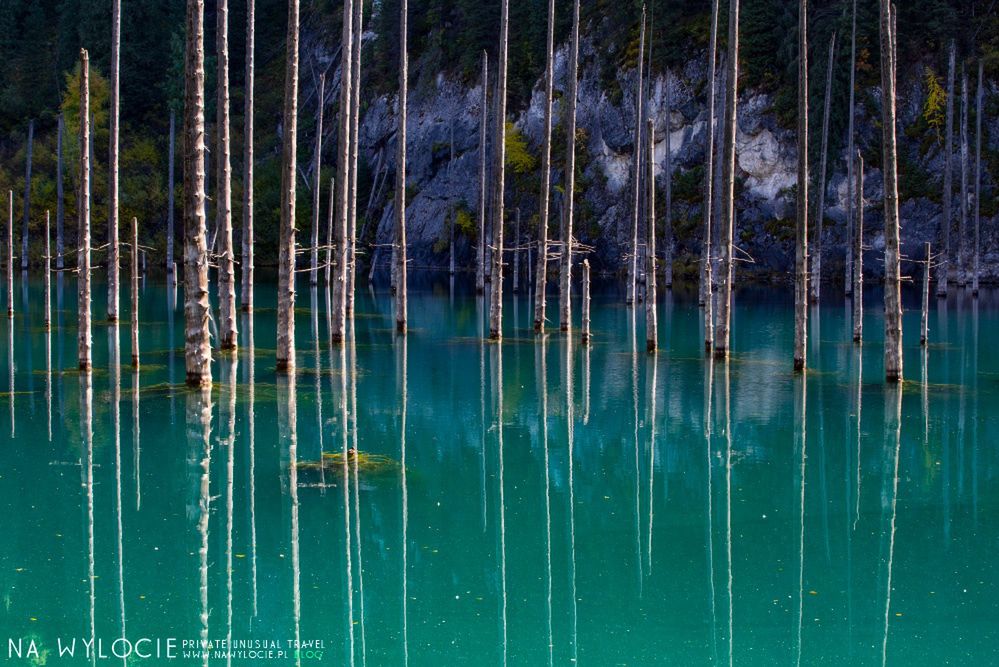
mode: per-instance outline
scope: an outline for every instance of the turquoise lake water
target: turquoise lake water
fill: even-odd
[[[626,308],[617,289],[594,292],[592,345],[556,333],[533,336],[530,295],[508,295],[502,345],[484,341],[486,306],[476,295],[415,274],[408,338],[395,337],[389,291],[360,290],[351,340],[341,349],[327,343],[325,293],[300,282],[297,323],[299,372],[291,379],[275,376],[275,286],[259,285],[253,321],[242,315],[238,355],[216,359],[211,393],[184,389],[182,294],[151,278],[141,286],[141,370],[131,369],[128,326],[119,329],[122,365],[114,364],[114,327],[95,325],[93,378],[80,377],[76,370],[75,281],[55,287],[52,333],[42,330],[42,284],[15,285],[15,319],[0,324],[0,522],[0,660],[20,665],[9,639],[26,651],[32,638],[50,664],[116,663],[111,643],[123,636],[144,654],[175,640],[174,658],[127,659],[130,664],[518,665],[793,664],[985,665],[999,663],[999,346],[999,293],[984,291],[979,301],[958,293],[930,305],[930,347],[920,350],[918,298],[907,294],[904,386],[883,384],[881,294],[868,291],[864,346],[852,344],[849,302],[829,294],[812,313],[808,374],[791,373],[793,323],[790,290],[761,288],[737,294],[730,363],[705,360],[696,294],[679,290],[660,298],[660,354],[645,354],[643,317]],[[181,644],[200,640],[277,642],[270,655],[196,656]],[[342,452],[354,445],[365,454],[385,456],[363,466],[343,465]],[[83,642],[96,637],[106,657],[86,658]],[[58,647],[76,637],[76,654],[59,658]],[[103,288],[97,287],[94,314],[101,320]],[[288,647],[295,640],[311,643],[295,657]]]

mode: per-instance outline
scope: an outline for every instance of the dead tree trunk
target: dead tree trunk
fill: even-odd
[[[321,173],[321,162],[324,102],[325,73],[320,73],[317,94],[318,105],[317,112],[314,163],[314,182],[312,196],[312,226],[310,256],[310,285],[318,285],[319,234]]]
[[[864,165],[862,156],[858,150],[856,157],[855,204],[856,227],[853,237],[854,245],[853,249],[854,259],[852,282],[853,286],[853,341],[859,344],[862,340],[863,326],[863,249],[864,227]]]
[[[492,241],[493,264],[491,273],[490,312],[490,339],[499,340],[502,334],[503,259],[504,251],[504,222],[506,109],[508,58],[509,0],[502,0],[497,78],[496,121],[496,135],[494,147],[493,183],[494,183],[493,197],[494,217]]]
[[[7,230],[7,235],[6,288],[7,310],[8,319],[12,319],[14,314],[13,289],[14,256],[13,243],[14,210],[13,201],[13,191],[9,190],[8,194],[9,212],[9,216]]]
[[[846,206],[847,246],[845,254],[845,291],[847,295],[852,294],[853,273],[852,264],[854,260],[852,235],[854,227],[853,188],[855,183],[853,169],[855,164],[853,159],[855,135],[854,129],[855,117],[855,84],[856,62],[856,8],[857,0],[853,0],[851,24],[851,47],[849,97],[848,108],[847,167],[847,199]]]
[[[672,289],[673,279],[673,262],[674,238],[671,215],[672,203],[672,177],[673,173],[671,151],[671,117],[672,103],[669,73],[667,69],[666,75],[664,99],[666,116],[666,122],[664,142],[665,146],[665,156],[664,175],[665,179],[664,196],[664,256],[663,261],[664,285],[667,290]]]
[[[187,0],[187,40],[185,58],[185,108],[183,181],[184,203],[184,281],[185,303],[185,352],[186,380],[188,385],[206,387],[212,382],[209,322],[211,317],[209,296],[205,168],[206,138],[205,133],[204,0]]]
[[[952,224],[953,207],[952,202],[953,186],[952,173],[953,151],[953,127],[955,84],[956,54],[956,43],[952,41],[949,48],[947,94],[945,129],[943,211],[942,222],[942,235],[943,253],[939,263],[939,270],[937,286],[937,297],[944,297],[947,293],[949,273],[951,269],[951,245],[950,241]]]
[[[656,353],[658,342],[656,277],[655,220],[655,157],[654,124],[651,118],[647,121],[646,132],[647,151],[646,166],[647,203],[646,274],[646,334],[647,352]]]
[[[295,344],[295,302],[296,248],[295,242],[296,226],[297,136],[299,57],[299,0],[289,0],[286,46],[286,63],[283,120],[283,127],[281,213],[279,235],[277,331],[277,346],[276,365],[278,371],[292,373],[296,367]]]
[[[231,192],[230,117],[228,25],[228,0],[217,0],[216,27],[217,69],[217,136],[218,144],[216,198],[216,232],[220,240],[218,268],[219,307],[220,313],[220,349],[233,350],[237,348],[238,332],[235,286],[235,251],[233,242]]]
[[[397,151],[395,207],[396,237],[395,241],[396,297],[395,301],[396,331],[401,334],[405,334],[407,329],[407,264],[406,241],[406,175],[407,143],[408,65],[408,0],[402,0],[400,15],[400,61],[399,84],[399,110],[397,138]]]
[[[352,317],[354,310],[356,270],[357,208],[359,141],[360,112],[361,55],[363,32],[363,0],[356,0],[354,4],[352,61],[351,136],[352,140],[350,178],[350,204],[348,216],[349,223],[348,236],[348,246],[345,313],[346,317]]]
[[[812,303],[818,303],[820,297],[822,238],[823,237],[827,166],[833,71],[835,61],[836,39],[836,34],[834,31],[830,40],[827,71],[822,129],[820,167],[817,189],[817,203],[815,219],[815,235],[811,254],[812,268],[810,291],[810,295]]]
[[[80,370],[90,371],[92,364],[90,253],[90,190],[91,186],[90,173],[90,122],[89,57],[86,49],[81,49],[80,54],[81,67],[79,97],[80,102],[79,171],[77,263],[78,299],[78,364]]]
[[[336,181],[335,177],[330,177],[330,186],[328,208],[325,265],[325,275],[327,302],[328,309],[331,304],[331,275],[334,257],[333,256],[335,239],[334,220],[335,213]]]
[[[139,337],[138,322],[139,300],[139,254],[137,218],[133,216],[132,221],[131,258],[131,310],[130,315],[132,366],[138,369],[139,363]]]
[[[732,248],[735,218],[734,184],[735,178],[735,141],[736,137],[739,47],[739,0],[730,0],[729,13],[729,46],[726,81],[722,174],[723,179],[721,195],[722,209],[720,222],[718,295],[714,349],[716,358],[727,358],[729,351],[733,267],[732,262]]]
[[[108,197],[109,202],[108,225],[108,282],[107,319],[111,322],[117,322],[119,317],[120,261],[119,236],[119,175],[120,55],[121,0],[112,0],[112,32],[109,86],[110,90],[109,113],[109,158]]]
[[[712,249],[712,237],[715,232],[713,222],[715,210],[714,203],[715,198],[714,185],[717,166],[715,162],[716,110],[716,96],[717,44],[719,9],[719,0],[713,0],[709,41],[709,49],[708,78],[709,76],[707,143],[705,153],[706,164],[703,212],[704,222],[700,276],[699,302],[704,308],[705,352],[710,353],[713,347],[714,335]]]
[[[982,181],[981,164],[982,142],[983,99],[984,73],[984,62],[980,59],[978,63],[978,81],[976,99],[976,135],[974,185],[975,192],[973,265],[972,278],[972,293],[975,298],[979,295],[980,264],[980,224]]]
[[[931,263],[931,243],[925,242],[925,262],[923,274],[922,297],[921,324],[921,332],[920,341],[922,346],[926,345],[928,341],[928,324],[929,302],[929,278]]]
[[[513,250],[513,268],[512,283],[513,293],[516,294],[519,292],[520,268],[520,208],[515,209],[515,224]]]
[[[588,259],[584,259],[582,263],[583,272],[582,279],[582,293],[581,316],[582,340],[582,345],[588,345],[590,340],[591,312],[591,299],[590,288],[591,278],[590,265]]]
[[[56,178],[56,207],[57,211],[56,220],[56,267],[60,272],[64,267],[64,196],[63,173],[63,154],[62,150],[64,127],[64,118],[61,112],[58,116],[57,133],[57,155]]]
[[[45,331],[49,331],[51,327],[51,241],[50,218],[50,213],[47,209],[46,214],[45,237],[44,271],[43,294],[43,324]]]
[[[487,149],[488,127],[488,55],[484,49],[482,56],[481,98],[480,111],[479,136],[479,198],[478,221],[478,238],[476,264],[476,291],[479,295],[484,292],[485,274],[485,259],[487,200]]]
[[[642,163],[641,157],[644,147],[642,136],[644,99],[645,95],[644,76],[644,64],[646,21],[646,10],[643,4],[639,36],[639,50],[637,60],[638,77],[635,95],[635,121],[633,142],[632,189],[632,209],[630,255],[627,262],[626,304],[631,305],[635,303],[639,246],[638,241],[641,195],[642,171],[641,167]]]
[[[960,182],[959,201],[960,207],[958,257],[958,285],[964,288],[967,284],[967,256],[968,186],[968,119],[969,115],[968,92],[968,77],[963,63],[961,69],[962,86],[961,95],[960,140]]]
[[[798,81],[798,145],[796,238],[795,255],[795,315],[794,338],[794,369],[801,372],[806,366],[807,343],[808,255],[808,218],[809,210],[808,201],[809,177],[808,148],[809,144],[808,129],[808,67],[807,34],[807,0],[799,0]]]
[[[542,175],[541,194],[539,206],[538,247],[535,273],[534,318],[534,331],[539,333],[543,330],[546,317],[546,295],[548,264],[548,234],[551,181],[551,145],[554,68],[554,38],[555,0],[549,0],[546,46],[544,133],[542,141],[541,170]]]
[[[255,0],[247,0],[245,73],[244,98],[243,207],[243,224],[241,238],[242,249],[241,292],[241,308],[245,313],[253,310],[254,237],[254,164],[254,90],[255,76],[254,69],[255,47]]]
[[[571,326],[571,276],[573,241],[573,223],[575,180],[575,160],[576,114],[578,90],[578,62],[580,19],[580,0],[575,0],[574,4],[569,59],[565,125],[566,134],[565,188],[564,193],[561,237],[563,245],[561,259],[560,292],[560,330],[567,333]]]
[[[882,112],[884,164],[885,266],[885,371],[887,382],[900,382],[903,376],[900,280],[898,183],[896,130],[895,46],[894,7],[889,0],[880,0],[880,36],[882,89],[884,93]]]
[[[172,276],[175,268],[174,261],[174,246],[175,190],[175,170],[174,166],[175,146],[175,109],[170,109],[169,132],[168,175],[168,199],[166,251],[166,269],[168,274]]]
[[[26,149],[25,186],[23,220],[23,228],[21,248],[21,259],[20,263],[22,272],[28,269],[28,265],[29,255],[28,251],[29,245],[29,231],[32,165],[33,161],[33,146],[34,120],[29,120]]]

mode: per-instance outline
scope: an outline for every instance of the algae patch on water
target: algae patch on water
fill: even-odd
[[[317,472],[342,473],[346,465],[352,473],[355,466],[359,474],[374,475],[392,472],[400,468],[399,462],[387,456],[349,449],[346,454],[342,452],[324,452],[320,460],[304,460],[296,462],[296,467],[299,471],[310,472]]]

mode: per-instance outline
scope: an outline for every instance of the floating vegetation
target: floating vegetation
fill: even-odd
[[[383,474],[399,470],[400,466],[399,462],[387,456],[349,449],[346,455],[346,462],[351,472],[356,467],[359,473],[367,475]],[[343,452],[325,452],[319,461],[312,461],[304,460],[296,462],[296,467],[299,471],[314,472],[319,472],[324,470],[329,473],[343,472],[345,461],[345,456]]]

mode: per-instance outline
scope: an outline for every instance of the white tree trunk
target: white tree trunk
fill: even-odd
[[[949,48],[946,113],[945,128],[943,213],[941,226],[943,251],[939,264],[937,290],[937,297],[947,296],[948,280],[951,269],[951,245],[950,240],[952,224],[953,206],[952,202],[953,186],[952,168],[953,158],[953,127],[955,84],[956,54],[956,43],[952,41]]]
[[[551,154],[554,65],[554,40],[555,0],[549,0],[546,45],[544,132],[542,143],[541,166],[542,181],[539,208],[538,243],[534,285],[535,285],[534,306],[534,331],[539,333],[543,330],[546,317],[546,295],[548,264],[548,230],[550,215],[551,183]]]
[[[712,0],[709,44],[708,81],[709,79],[707,142],[705,153],[706,166],[705,171],[704,201],[702,207],[704,222],[700,274],[699,302],[704,308],[704,346],[707,353],[711,354],[714,339],[713,278],[713,252],[712,237],[715,232],[713,222],[715,211],[715,192],[714,188],[717,165],[714,158],[717,117],[716,112],[717,45],[719,10],[719,0]]]
[[[490,339],[499,340],[502,334],[502,309],[504,242],[505,155],[508,59],[509,0],[501,0],[501,16],[497,78],[496,123],[496,135],[494,147],[493,181],[494,185],[493,198],[494,216],[492,242],[493,263],[491,275],[490,310]]]
[[[647,352],[652,353],[656,352],[658,345],[657,301],[656,254],[655,183],[655,152],[654,124],[651,118],[647,121],[646,139],[647,143],[646,174],[647,197],[646,280],[646,336]]]
[[[809,173],[808,92],[807,0],[800,0],[798,28],[799,33],[798,50],[798,146],[796,239],[795,254],[795,274],[794,361],[794,369],[799,372],[806,367],[807,342],[808,258]]]
[[[569,58],[567,91],[565,124],[566,136],[565,188],[563,198],[563,211],[561,236],[563,245],[561,260],[560,291],[560,330],[567,333],[571,326],[571,276],[573,241],[573,224],[575,177],[576,112],[578,91],[578,64],[580,17],[580,5],[579,0],[574,1]]]
[[[584,259],[582,266],[582,295],[581,312],[582,344],[586,345],[590,342],[591,326],[591,296],[590,292],[591,280],[591,276],[590,265],[588,259]]]
[[[319,235],[320,211],[321,169],[322,139],[325,86],[325,73],[320,73],[317,91],[317,107],[314,164],[314,180],[312,196],[312,222],[310,256],[310,285],[318,285]]]
[[[276,363],[278,371],[292,373],[296,367],[295,346],[295,259],[297,157],[298,74],[299,68],[299,0],[290,0],[288,4],[288,20],[286,44],[286,62],[283,123],[281,214],[279,234],[277,332],[277,348]]]
[[[46,213],[45,236],[44,270],[43,283],[43,324],[45,331],[49,331],[51,327],[51,241],[50,218],[50,213],[47,209]]]
[[[216,0],[217,93],[216,108],[217,114],[216,129],[218,142],[216,200],[216,232],[220,241],[218,267],[218,279],[220,322],[220,349],[233,350],[237,347],[238,331],[235,286],[235,251],[233,242],[231,192],[230,109],[228,35],[228,0]]]
[[[921,320],[921,330],[920,341],[922,346],[926,345],[928,341],[928,323],[930,283],[929,278],[931,263],[931,243],[925,242],[925,262],[923,272],[922,297]]]
[[[343,7],[341,50],[341,76],[338,124],[337,199],[336,219],[334,224],[336,253],[332,290],[330,329],[331,342],[339,344],[346,339],[346,310],[349,251],[349,214],[351,150],[353,140],[352,131],[351,106],[352,98],[353,0],[345,0]]]
[[[345,316],[353,317],[355,298],[356,264],[358,168],[359,149],[360,105],[361,63],[363,32],[363,0],[356,0],[354,4],[352,68],[351,76],[352,86],[351,117],[351,138],[350,199],[348,218],[348,245]]]
[[[482,56],[481,96],[479,134],[479,185],[478,236],[476,266],[476,291],[479,295],[484,292],[485,274],[486,220],[487,210],[487,148],[488,126],[488,55],[484,49]]]
[[[120,58],[121,0],[112,0],[112,32],[109,86],[110,90],[109,113],[110,118],[108,198],[109,202],[108,225],[108,284],[107,319],[111,322],[118,321],[119,309],[120,252],[119,245],[119,122]]]
[[[812,264],[812,270],[810,290],[810,298],[813,303],[818,303],[820,297],[822,240],[824,221],[827,163],[833,73],[836,45],[836,33],[833,31],[829,47],[821,141],[821,152],[819,178],[817,186],[817,204],[815,218],[815,235],[811,254]]]
[[[890,0],[880,0],[880,36],[882,89],[884,93],[882,112],[884,183],[885,287],[885,372],[887,382],[901,382],[903,375],[902,342],[902,310],[900,290],[899,219],[896,127],[895,32],[894,9]]]
[[[80,52],[81,67],[79,97],[80,103],[80,124],[79,153],[80,159],[78,201],[77,277],[78,287],[78,362],[80,370],[90,371],[92,364],[90,252],[90,190],[91,186],[90,141],[90,101],[89,78],[89,54],[84,48]]]
[[[172,274],[174,267],[174,254],[175,232],[174,222],[175,216],[175,170],[174,166],[175,158],[175,109],[170,109],[169,130],[168,169],[168,203],[166,239],[166,269],[168,274]]]
[[[246,9],[246,65],[244,91],[244,129],[243,194],[242,262],[241,279],[242,283],[241,296],[241,307],[244,312],[252,312],[253,304],[254,243],[254,144],[254,92],[255,74],[254,69],[255,47],[255,0],[247,0]]]
[[[63,168],[63,138],[65,122],[61,112],[58,116],[57,133],[57,152],[56,185],[57,212],[56,219],[56,267],[60,272],[64,267],[64,199]]]
[[[981,165],[983,120],[984,68],[984,61],[979,58],[978,67],[978,81],[976,99],[976,135],[974,185],[974,200],[975,204],[974,215],[974,236],[972,282],[972,290],[973,296],[977,297],[979,293],[980,265],[980,225],[982,181]]]
[[[635,303],[639,243],[638,243],[642,179],[641,156],[644,149],[642,138],[644,99],[645,95],[644,72],[645,39],[646,27],[646,11],[643,5],[639,35],[639,50],[637,60],[638,75],[635,96],[635,120],[633,142],[631,235],[627,268],[626,304],[630,305]]]
[[[13,244],[14,211],[13,198],[13,191],[9,189],[8,194],[9,213],[6,244],[7,248],[6,275],[6,291],[7,311],[8,319],[12,319],[14,313],[13,290],[14,255]]]
[[[863,334],[863,250],[864,228],[864,162],[859,150],[856,155],[855,200],[854,210],[856,227],[853,236],[854,245],[853,250],[854,259],[852,280],[853,286],[853,321],[854,329],[853,338],[855,343],[861,343]]]
[[[851,33],[850,80],[849,86],[848,101],[847,159],[846,235],[845,266],[845,292],[848,296],[852,293],[853,273],[852,264],[854,260],[853,243],[854,217],[855,212],[853,207],[854,199],[854,150],[855,132],[854,128],[855,118],[855,85],[856,63],[856,24],[857,0],[853,0],[852,5]]]
[[[131,258],[131,308],[130,317],[132,366],[138,368],[139,364],[139,334],[138,323],[139,301],[139,262],[138,227],[137,218],[133,216],[132,221]]]
[[[25,183],[22,242],[21,261],[21,267],[22,271],[27,270],[29,258],[29,230],[30,214],[31,184],[33,160],[33,146],[34,120],[29,120],[26,150]]]
[[[957,262],[958,278],[958,285],[964,288],[967,284],[967,257],[968,185],[969,176],[968,171],[968,119],[969,115],[968,78],[964,65],[962,63],[961,72],[962,85],[961,94],[960,144],[960,181],[959,202],[960,208],[958,254]]]

